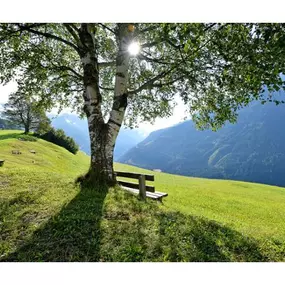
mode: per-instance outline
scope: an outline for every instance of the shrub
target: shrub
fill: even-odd
[[[50,119],[46,117],[47,118],[42,119],[38,124],[36,129],[35,130],[35,134],[39,136],[40,136],[48,132],[52,129],[51,122],[51,120]]]
[[[63,130],[60,129],[56,130],[53,128],[52,127],[49,131],[41,135],[39,135],[37,136],[47,141],[51,142],[55,144],[63,147],[69,151],[74,154],[76,154],[79,149],[79,147],[71,137],[67,136],[66,135]]]
[[[37,141],[37,138],[33,136],[29,135],[20,135],[18,138],[19,140],[24,141],[29,141],[33,142]]]

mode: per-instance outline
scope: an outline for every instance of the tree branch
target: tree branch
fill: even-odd
[[[146,61],[160,63],[160,64],[164,64],[168,65],[172,63],[171,62],[161,61],[160,59],[156,59],[148,57],[142,54],[141,54],[137,56],[139,59],[145,59]]]
[[[176,46],[170,39],[166,38],[164,39],[173,47],[177,49],[180,49],[181,46],[180,45]]]
[[[98,66],[101,67],[105,67],[114,66],[116,63],[116,61],[113,61],[109,62],[98,62]]]
[[[148,27],[138,32],[137,31],[137,35],[142,34],[146,32],[151,31],[157,28],[157,26],[152,26]]]
[[[79,33],[80,29],[77,27],[76,26],[74,23],[69,23],[70,26],[78,33]]]
[[[142,44],[141,46],[142,50],[143,48],[152,47],[162,42],[160,41],[153,41],[153,42]]]
[[[195,53],[196,53],[204,47],[210,42],[213,41],[213,37],[210,37],[206,42],[197,48],[195,48],[197,49],[193,51],[193,55],[192,53],[191,56],[195,55]],[[224,27],[228,25],[229,24],[225,24],[221,26],[221,28],[220,26],[218,30],[220,30],[224,28]],[[204,30],[207,30],[211,27],[209,27]],[[216,25],[214,24],[210,26]]]
[[[63,71],[65,70],[68,70],[72,72],[78,79],[83,79],[83,76],[75,71],[75,70],[67,66],[59,66],[55,68],[59,68],[58,69]]]
[[[164,84],[154,84],[155,82],[156,81],[162,78],[178,67],[181,63],[186,61],[186,58],[185,58],[181,56],[183,58],[178,62],[169,70],[161,73],[156,76],[140,86],[140,87],[135,90],[129,91],[128,94],[131,95],[135,94],[141,91],[151,87],[161,87],[165,85],[169,85],[172,84],[182,78],[177,78],[177,79]],[[203,44],[194,51],[191,55],[192,56],[196,53],[201,49],[207,45],[212,39],[211,37],[210,39]],[[179,48],[180,47],[173,44],[173,43],[170,43],[171,45],[180,50]],[[213,24],[206,28],[207,30],[214,26],[216,24]],[[224,25],[219,28],[220,29],[225,28],[223,27],[227,25]]]
[[[31,29],[30,27],[25,25],[17,24],[20,29],[21,30],[25,31],[25,30],[35,34],[38,35],[44,36],[44,37],[56,40],[62,42],[76,50],[78,52],[79,52],[79,48],[77,46],[70,42],[62,38],[52,34],[45,32],[43,32]]]
[[[107,88],[99,85],[99,88],[103,90],[112,91],[114,91],[114,88]]]
[[[18,34],[16,33],[21,32],[21,29],[17,29],[19,30],[5,30],[9,33],[8,34],[1,38],[0,37],[0,42],[6,39],[8,38],[6,37],[11,37],[16,35],[14,34]],[[45,23],[35,23],[28,26],[31,27],[29,28],[43,26],[47,24]],[[18,27],[19,27],[19,25],[15,25]]]
[[[152,87],[155,87],[160,88],[164,86],[168,86],[171,85],[180,80],[183,79],[184,76],[181,76],[171,81],[165,82],[166,83],[153,84]]]
[[[114,34],[116,35],[116,32],[105,25],[101,23],[98,24],[100,25],[104,28],[108,30]]]
[[[78,36],[77,31],[75,31],[73,26],[71,24],[63,23],[63,25],[72,36],[77,44],[80,45],[81,41],[80,43],[79,34]]]
[[[1,43],[6,40],[7,40],[7,38],[18,36],[17,33],[21,31],[19,30],[15,31],[12,31],[8,34],[0,38],[0,43]]]
[[[214,24],[211,24],[207,27],[204,29],[204,33],[205,32],[213,27],[214,26],[218,24],[216,23],[212,23]]]
[[[153,87],[154,82],[162,78],[166,75],[170,73],[174,68],[172,68],[167,71],[162,72],[146,82],[146,83],[143,84],[138,88],[134,90],[130,91],[128,91],[128,95],[132,95],[137,93],[150,87]]]

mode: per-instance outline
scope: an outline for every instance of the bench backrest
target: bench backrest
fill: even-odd
[[[154,181],[154,175],[144,174],[135,173],[127,172],[123,172],[117,171],[119,172],[115,172],[115,173],[117,177],[122,177],[135,179],[139,180],[144,178],[145,181]],[[137,183],[122,181],[118,180],[119,184],[120,184],[123,186],[136,189],[140,189],[140,184],[138,180],[138,183]],[[149,192],[155,192],[155,187],[153,186],[143,185],[145,186],[145,190]]]

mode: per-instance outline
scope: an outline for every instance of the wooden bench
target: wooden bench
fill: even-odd
[[[115,173],[117,177],[123,177],[127,178],[138,179],[138,183],[135,183],[117,180],[118,182],[122,187],[124,189],[130,192],[137,194],[139,194],[139,197],[145,201],[146,197],[156,200],[162,201],[162,198],[168,196],[168,194],[166,193],[159,192],[155,192],[155,187],[146,185],[146,181],[154,181],[154,175],[143,174],[126,172],[121,172],[119,171]]]
[[[0,167],[4,165],[5,160],[1,160],[0,158]]]

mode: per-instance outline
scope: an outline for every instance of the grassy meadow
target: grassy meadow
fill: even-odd
[[[0,160],[5,159],[4,166],[0,167],[0,261],[285,261],[285,188],[243,182],[194,178],[155,172],[155,186],[157,191],[166,192],[169,196],[160,203],[150,200],[145,203],[140,201],[133,195],[118,187],[107,189],[90,189],[82,189],[74,183],[75,178],[87,171],[90,157],[81,152],[75,155],[58,146],[42,140],[30,141],[19,140],[21,131],[0,131]],[[150,173],[154,172],[122,164],[115,164],[115,170]],[[20,150],[23,154],[16,155],[11,153],[12,150]],[[29,151],[35,149],[36,155]]]

